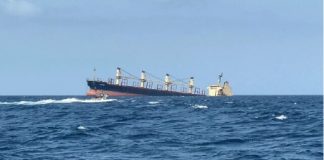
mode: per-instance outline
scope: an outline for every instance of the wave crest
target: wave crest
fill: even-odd
[[[157,101],[151,101],[147,103],[151,104],[159,104],[161,102]]]
[[[284,120],[288,118],[288,117],[284,115],[279,115],[281,116],[274,117],[279,120]]]
[[[196,109],[207,109],[209,107],[205,105],[200,105],[196,104],[196,105],[191,106]]]
[[[36,101],[26,101],[8,102],[0,102],[0,105],[37,105],[54,104],[60,104],[77,103],[100,103],[107,102],[116,101],[116,99],[83,99],[71,98],[67,98],[65,99],[58,100],[52,99],[47,99]]]

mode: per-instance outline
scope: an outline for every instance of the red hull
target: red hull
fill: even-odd
[[[128,93],[122,92],[111,91],[97,90],[91,89],[87,92],[87,96],[100,97],[104,96],[102,95],[115,96],[142,96],[139,94]]]

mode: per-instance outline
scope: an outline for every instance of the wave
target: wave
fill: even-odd
[[[283,115],[279,115],[281,116],[274,117],[279,120],[283,120],[287,119],[287,116]]]
[[[198,104],[191,106],[196,109],[207,109],[209,107],[205,105],[196,105]]]
[[[215,141],[205,142],[193,144],[199,146],[205,146],[216,145],[227,144],[225,145],[235,144],[233,145],[237,144],[241,144],[246,142],[246,140],[242,139],[224,139],[226,140]]]
[[[76,128],[79,130],[86,130],[87,128],[83,126],[81,126],[81,125]]]
[[[235,102],[231,101],[229,101],[224,103],[228,104],[233,104]]]
[[[116,101],[116,99],[83,99],[71,98],[67,98],[65,99],[59,100],[51,99],[47,99],[36,101],[26,101],[8,102],[0,102],[0,105],[37,105],[54,104],[60,104],[77,103],[100,103],[107,102]]]
[[[161,102],[155,101],[151,101],[147,103],[151,104],[159,104]]]

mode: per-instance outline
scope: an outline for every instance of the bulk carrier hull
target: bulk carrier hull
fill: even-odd
[[[87,94],[89,96],[99,97],[108,96],[206,96],[203,94],[195,94],[182,92],[172,91],[163,90],[147,88],[130,86],[125,86],[121,85],[111,84],[107,82],[99,81],[94,81],[88,80],[87,83],[90,89]]]

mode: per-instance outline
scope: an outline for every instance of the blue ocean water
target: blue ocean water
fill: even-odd
[[[87,97],[65,96],[2,96],[0,100],[0,159],[88,159],[102,160],[107,159],[125,160],[130,159],[134,160],[167,159],[178,160],[225,159],[272,159],[277,160],[300,159],[323,160],[323,96],[244,96],[222,97],[135,97],[109,98],[105,100],[95,100]]]

